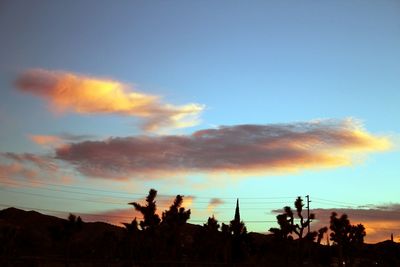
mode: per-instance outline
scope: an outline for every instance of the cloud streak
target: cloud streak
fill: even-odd
[[[41,170],[56,171],[58,170],[58,167],[52,159],[51,157],[44,156],[40,156],[35,154],[29,153],[21,153],[23,154],[15,153],[8,152],[6,153],[0,153],[0,157],[2,157],[24,165],[33,165],[37,167]]]
[[[111,138],[101,141],[88,141],[75,143],[56,149],[56,157],[72,164],[83,174],[95,177],[127,177],[135,175],[164,175],[173,173],[216,172],[225,172],[241,174],[268,173],[274,171],[295,171],[304,169],[346,166],[354,163],[358,158],[366,153],[387,150],[390,146],[390,141],[385,137],[375,136],[365,131],[360,123],[351,119],[345,120],[330,120],[285,124],[224,126],[216,129],[208,129],[195,132],[190,135],[140,136],[117,138]]]
[[[7,153],[0,152],[0,180],[1,186],[12,187],[36,186],[41,186],[40,181],[58,181],[64,184],[72,183],[73,178],[62,169],[61,162],[54,159],[54,157],[43,155],[38,155],[30,153],[17,153],[5,152]]]
[[[192,126],[198,123],[198,117],[204,107],[201,105],[193,103],[181,106],[176,106],[169,104],[162,103],[159,97],[138,92],[128,85],[117,81],[106,79],[101,79],[67,72],[55,71],[51,71],[40,69],[32,69],[23,73],[17,78],[16,85],[19,90],[44,98],[50,103],[51,110],[57,113],[73,112],[81,114],[118,114],[142,118],[144,121],[143,129],[150,131],[154,131],[166,127],[179,128]]]

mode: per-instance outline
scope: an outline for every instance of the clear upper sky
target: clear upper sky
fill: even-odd
[[[200,223],[213,213],[224,222],[233,216],[236,196],[242,199],[242,215],[250,230],[264,232],[274,224],[275,216],[271,211],[293,203],[295,196],[311,195],[313,208],[354,208],[354,217],[368,225],[371,235],[380,227],[400,233],[399,162],[398,138],[400,131],[400,1],[117,1],[8,1],[0,1],[0,146],[1,204],[59,211],[70,211],[94,214],[124,213],[131,193],[133,199],[142,198],[152,186],[162,194],[171,195],[181,193],[192,198],[192,222]],[[399,213],[395,219],[357,216],[363,205]],[[191,139],[190,134],[200,130],[206,131],[201,137]],[[174,136],[174,140],[163,140],[166,135]],[[255,128],[240,127],[251,123]],[[99,141],[86,146],[89,140]]]

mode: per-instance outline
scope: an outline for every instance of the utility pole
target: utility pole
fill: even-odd
[[[307,202],[307,217],[309,222],[308,225],[308,233],[310,233],[310,222],[311,224],[310,215],[310,202],[311,202],[309,198],[309,195],[306,196]]]

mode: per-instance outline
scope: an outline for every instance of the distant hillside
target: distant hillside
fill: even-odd
[[[68,221],[54,216],[45,215],[34,211],[26,211],[14,208],[9,208],[0,211],[0,227],[2,244],[4,244],[8,251],[0,251],[1,255],[30,256],[39,256],[62,255],[65,250],[67,245],[72,247],[71,253],[79,246],[80,253],[76,255],[88,255],[97,253],[96,249],[91,248],[98,248],[105,238],[110,237],[117,239],[123,237],[124,229],[120,227],[101,222],[87,223],[83,223],[81,227],[74,232],[68,228]]]

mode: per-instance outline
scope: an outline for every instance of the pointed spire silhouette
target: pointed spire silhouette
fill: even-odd
[[[239,203],[239,199],[237,199],[236,207],[235,212],[234,220],[237,222],[240,222],[240,218]]]

